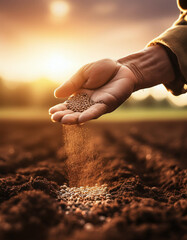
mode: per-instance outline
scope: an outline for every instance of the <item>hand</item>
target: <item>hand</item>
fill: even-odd
[[[134,90],[136,82],[136,78],[132,72],[128,67],[124,66],[117,62],[109,59],[105,59],[89,64],[88,64],[83,67],[68,81],[63,84],[55,90],[55,96],[58,98],[62,98],[69,97],[70,95],[82,92],[87,93],[94,102],[98,102],[83,112],[75,112],[68,110],[66,106],[66,102],[57,105],[51,108],[49,111],[52,121],[57,121],[63,124],[73,124],[82,123],[92,119],[95,119],[106,113],[112,112],[118,107],[131,95]]]

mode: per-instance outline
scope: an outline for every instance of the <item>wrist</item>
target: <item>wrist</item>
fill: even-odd
[[[136,78],[134,91],[144,88],[146,88],[154,86],[162,83],[166,84],[173,81],[175,77],[175,75],[169,58],[166,52],[161,46],[157,45],[155,46],[148,47],[139,52],[135,53],[123,58],[118,60],[118,62],[125,66],[126,66],[132,71]]]

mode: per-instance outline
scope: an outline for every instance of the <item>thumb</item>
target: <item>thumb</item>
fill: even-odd
[[[54,93],[55,97],[59,98],[63,98],[67,97],[71,95],[80,89],[85,82],[87,81],[83,75],[83,72],[85,68],[85,66],[83,67],[67,81],[62,84],[56,89],[55,89]]]

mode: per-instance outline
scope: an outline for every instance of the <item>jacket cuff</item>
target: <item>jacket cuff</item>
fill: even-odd
[[[186,82],[184,77],[180,70],[179,64],[176,56],[171,50],[171,49],[166,46],[159,43],[153,43],[155,44],[153,45],[158,44],[164,48],[169,58],[172,65],[173,71],[174,69],[175,77],[174,81],[173,81],[169,83],[164,84],[164,85],[168,91],[170,91],[173,95],[177,96],[179,95],[187,92],[187,89],[185,89],[185,84]],[[151,43],[150,45],[152,45]]]
[[[175,95],[179,95],[187,92],[187,62],[186,58],[187,54],[187,19],[187,12],[183,12],[173,26],[158,37],[150,42],[147,46],[153,46],[158,44],[162,46],[166,51],[173,67],[173,69],[175,73],[175,80],[169,83],[170,84],[165,84],[165,87]]]

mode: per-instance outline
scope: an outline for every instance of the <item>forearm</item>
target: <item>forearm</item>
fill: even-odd
[[[123,58],[118,60],[118,62],[126,66],[133,72],[136,77],[135,86],[134,91],[145,88],[151,87],[160,84],[167,84],[175,79],[175,76],[173,68],[169,58],[165,50],[159,45],[154,46],[148,47],[139,52],[135,53]]]

